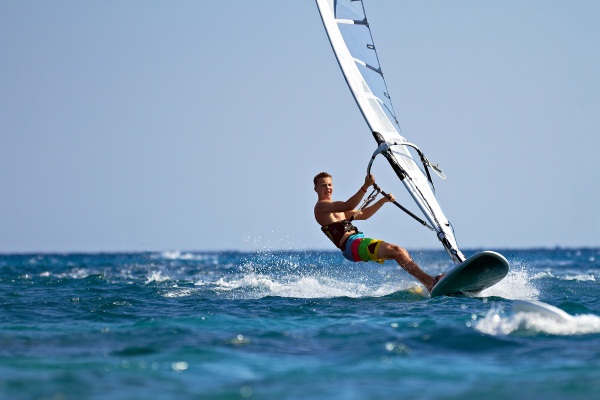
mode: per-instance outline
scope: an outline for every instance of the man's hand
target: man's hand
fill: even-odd
[[[375,182],[373,175],[367,175],[365,178],[365,182],[363,186],[364,187],[368,188],[369,187]]]
[[[393,194],[389,193],[387,196],[388,201],[390,202],[394,202],[395,200],[395,198]]]

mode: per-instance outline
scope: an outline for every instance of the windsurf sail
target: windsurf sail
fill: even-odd
[[[375,138],[378,146],[369,164],[368,171],[375,157],[380,154],[386,158],[416,203],[431,227],[452,259],[457,264],[466,260],[458,247],[451,224],[445,216],[436,198],[428,168],[433,167],[420,150],[402,136],[380,64],[362,0],[316,0],[323,23],[333,50],[346,81],[362,114]],[[424,167],[423,171],[413,157],[410,148],[415,149]]]

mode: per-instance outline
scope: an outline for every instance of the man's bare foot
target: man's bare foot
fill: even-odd
[[[446,274],[441,274],[439,275],[438,275],[432,279],[430,286],[427,287],[427,290],[431,293],[434,287]]]

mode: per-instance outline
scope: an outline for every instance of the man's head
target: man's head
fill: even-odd
[[[330,199],[333,191],[332,176],[325,172],[321,172],[314,177],[314,189],[317,193],[320,200]]]

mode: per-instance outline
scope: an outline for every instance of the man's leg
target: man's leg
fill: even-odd
[[[382,241],[378,251],[377,257],[379,258],[394,259],[401,267],[418,280],[431,292],[435,282],[434,278],[423,271],[411,258],[407,250],[397,245],[390,244]]]

